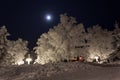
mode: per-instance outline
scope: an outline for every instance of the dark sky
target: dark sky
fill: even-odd
[[[105,27],[110,28],[114,25],[115,20],[118,20],[116,21],[120,22],[120,1],[118,0],[78,0],[0,0],[0,26],[5,25],[7,25],[6,26],[8,30],[11,35],[10,39],[16,39],[19,37],[29,41],[29,46],[32,50],[32,48],[36,43],[37,39],[43,32],[47,32],[49,28],[50,28],[58,24],[59,20],[59,15],[65,13],[66,13],[71,16],[76,17],[76,18],[79,23],[82,22],[86,27],[91,26],[96,24],[100,24],[100,25]],[[52,15],[53,19],[50,21],[49,22],[45,20],[45,15],[48,14],[48,13]]]

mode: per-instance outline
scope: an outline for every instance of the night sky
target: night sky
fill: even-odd
[[[4,25],[7,27],[8,31],[11,35],[10,39],[14,40],[20,37],[24,39],[29,41],[29,48],[32,49],[32,48],[36,43],[37,40],[42,33],[46,32],[51,28],[59,23],[59,15],[65,13],[66,13],[70,16],[72,16],[76,18],[78,22],[78,23],[82,23],[87,27],[98,24],[105,27],[109,29],[114,25],[116,19],[119,23],[120,21],[120,1],[118,0],[78,0],[0,0],[0,26]],[[50,14],[52,17],[51,21],[47,21],[45,18],[45,15],[48,15],[46,14]]]

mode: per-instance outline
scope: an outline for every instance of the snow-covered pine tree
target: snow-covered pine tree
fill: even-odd
[[[6,27],[4,26],[3,25],[0,29],[0,63],[3,63],[4,57],[6,57],[7,51],[7,36],[9,36],[9,32],[8,34]],[[6,61],[5,60],[5,62],[6,62]]]

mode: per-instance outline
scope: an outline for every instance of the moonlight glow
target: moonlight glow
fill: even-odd
[[[51,15],[46,15],[46,20],[50,21],[52,19]]]

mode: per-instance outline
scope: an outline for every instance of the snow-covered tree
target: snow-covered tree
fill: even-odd
[[[27,49],[28,42],[24,40],[20,39],[19,39],[15,41],[8,41],[8,50],[7,48],[8,55],[9,53],[12,57],[12,59],[11,59],[13,62],[13,64],[19,64],[17,65],[22,64],[23,60],[25,57],[24,57],[27,52],[28,52],[28,47]]]
[[[15,40],[17,41],[8,40],[7,37],[9,34],[7,31],[6,27],[4,26],[0,28],[0,64],[5,65],[20,64],[20,62],[24,59],[24,55],[26,54],[28,50],[27,46],[28,42],[21,39]]]
[[[84,28],[85,27],[81,24],[76,25],[76,21],[75,18],[71,17],[68,17],[65,13],[64,15],[60,15],[60,23],[52,29],[49,30],[48,33],[45,33],[41,35],[37,42],[37,46],[34,48],[36,53],[38,54],[37,62],[41,64],[44,64],[49,62],[53,62],[60,61],[65,59],[69,60],[68,59],[74,56],[80,55],[79,49],[78,51],[75,47],[78,46],[84,46],[82,45],[83,43],[83,37],[85,32]]]
[[[112,31],[112,35],[114,39],[113,43],[112,43],[114,47],[115,51],[111,54],[109,56],[109,61],[114,62],[112,61],[120,60],[120,29],[118,23],[116,22],[114,26],[116,28]]]
[[[8,34],[6,27],[4,26],[0,28],[0,63],[2,63],[5,56],[6,56],[7,52],[7,36],[9,36],[9,32]]]
[[[112,35],[111,31],[103,30],[102,27],[101,27],[98,25],[94,26],[93,27],[88,29],[88,39],[89,43],[88,44],[90,45],[88,49],[89,54],[88,61],[93,61],[93,59],[96,59],[94,58],[99,57],[101,61],[105,61],[109,56],[109,53],[110,55],[113,51],[114,52],[113,44],[112,44],[114,40],[112,36]]]
[[[114,44],[113,42],[115,49],[116,47],[116,49],[120,47],[120,29],[118,23],[116,22],[114,26],[115,26],[115,28],[112,32],[112,36],[114,37]]]
[[[68,35],[69,35],[70,39],[69,37],[70,43],[69,47],[70,49],[69,50],[71,54],[71,57],[82,56],[85,58],[86,58],[87,54],[87,50],[86,50],[88,46],[86,40],[86,33],[84,27],[84,25],[83,24],[79,24],[75,26],[74,26],[71,31],[70,31]]]

